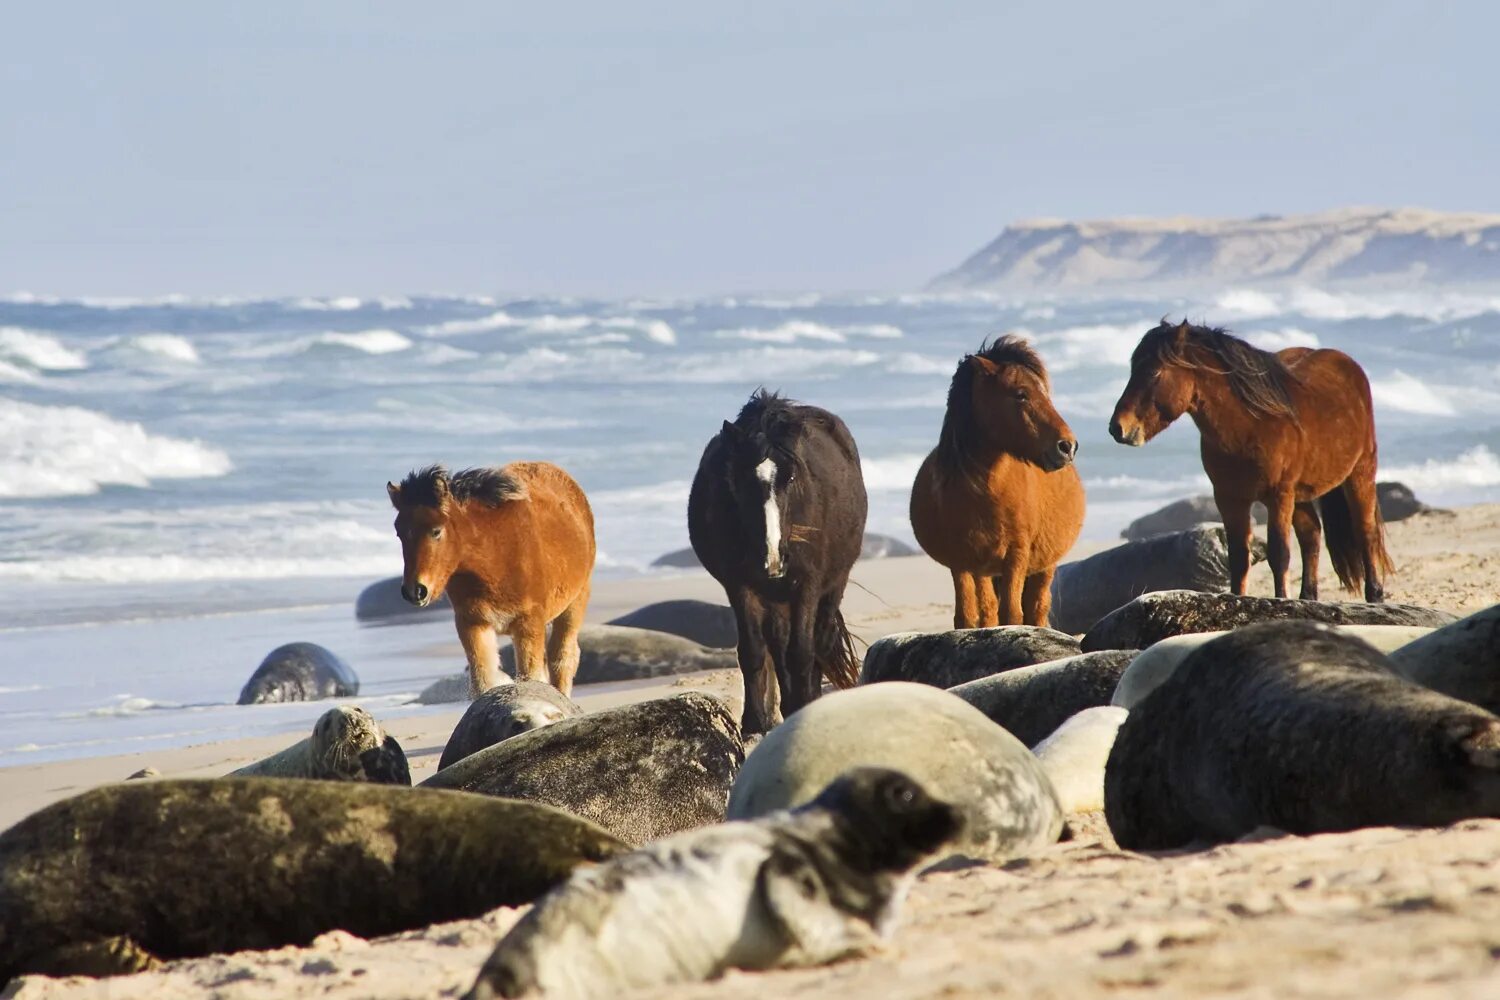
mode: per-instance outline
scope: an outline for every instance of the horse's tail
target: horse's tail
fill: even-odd
[[[1366,539],[1349,501],[1347,484],[1342,484],[1318,500],[1324,526],[1326,546],[1335,571],[1343,587],[1352,592],[1358,592],[1365,583],[1365,553],[1367,544],[1376,567],[1382,576],[1393,573],[1394,564],[1385,546],[1384,523],[1376,511],[1374,538]]]
[[[861,660],[855,648],[853,638],[844,621],[840,608],[836,605],[825,604],[819,610],[815,627],[816,663],[821,672],[836,688],[845,689],[855,687],[861,666]]]

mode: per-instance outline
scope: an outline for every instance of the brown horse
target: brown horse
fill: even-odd
[[[470,469],[451,476],[439,465],[409,474],[400,485],[387,484],[404,557],[403,597],[421,608],[448,591],[468,663],[471,698],[506,680],[499,670],[498,632],[511,636],[519,678],[548,679],[563,694],[570,693],[580,657],[577,639],[590,593],[590,576],[595,558],[593,513],[582,490],[568,474],[552,464],[520,461],[498,469]]]
[[[1317,599],[1319,552],[1325,526],[1332,566],[1346,590],[1357,591],[1362,584],[1367,602],[1383,600],[1382,577],[1392,571],[1376,496],[1377,449],[1371,392],[1365,372],[1351,357],[1337,350],[1294,348],[1271,354],[1217,329],[1183,323],[1174,326],[1165,321],[1145,334],[1132,356],[1130,379],[1114,411],[1109,430],[1117,442],[1138,447],[1186,412],[1200,430],[1202,461],[1228,534],[1231,592],[1245,594],[1251,535],[1251,505],[1258,500],[1268,509],[1268,554],[1277,598],[1287,596],[1291,533],[1295,532],[1303,555],[1301,598]]]
[[[962,359],[951,382],[939,443],[920,466],[913,487],[909,513],[917,541],[930,556],[953,572],[956,629],[1009,624],[1047,625],[1051,601],[1050,587],[1057,563],[1076,541],[1084,521],[1084,489],[1073,463],[1079,444],[1051,403],[1049,379],[1043,362],[1024,339],[1008,335]]]

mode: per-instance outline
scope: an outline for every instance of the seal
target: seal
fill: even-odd
[[[368,625],[408,624],[434,620],[449,620],[453,614],[453,609],[446,593],[422,607],[414,606],[401,595],[402,577],[392,577],[370,584],[361,591],[356,600],[355,615],[357,620]]]
[[[410,786],[411,780],[407,759],[399,743],[383,731],[379,724],[365,709],[355,706],[340,706],[327,711],[315,723],[311,736],[278,753],[230,773],[229,777],[275,777],[369,782]]]
[[[1304,620],[1336,625],[1387,625],[1440,627],[1456,620],[1453,615],[1438,610],[1399,604],[1342,603],[1224,594],[1208,594],[1179,590],[1145,594],[1104,617],[1082,638],[1082,651],[1135,648],[1144,650],[1163,639],[1182,634],[1235,629],[1258,622],[1278,620]]]
[[[892,681],[911,681],[945,689],[1001,672],[1074,655],[1080,652],[1078,641],[1060,632],[1036,626],[1015,625],[934,632],[903,632],[886,636],[872,643],[866,653],[858,681],[860,685]]]
[[[1367,643],[1321,624],[1290,621],[1251,625],[1202,645],[1172,676],[1133,709],[1118,734],[1105,771],[1105,812],[1119,846],[1133,850],[1169,849],[1200,841],[1229,842],[1265,825],[1301,835],[1374,826],[1441,826],[1469,817],[1500,816],[1500,718],[1475,706],[1423,688],[1394,675],[1386,658]]]
[[[1186,658],[1203,645],[1227,633],[1223,631],[1212,631],[1168,637],[1137,654],[1123,672],[1109,703],[1130,710],[1176,671]],[[1431,632],[1431,628],[1410,626],[1334,626],[1340,633],[1360,638],[1383,653],[1390,653]]]
[[[359,693],[359,681],[353,670],[340,658],[322,646],[306,642],[294,642],[276,648],[267,655],[244,686],[237,701],[241,705],[318,700],[336,697],[352,697]]]
[[[1224,527],[1208,525],[1123,544],[1078,561],[1059,565],[1052,583],[1051,627],[1070,633],[1084,633],[1102,618],[1144,593],[1177,589],[1205,592],[1227,592],[1229,588],[1229,553]],[[1251,564],[1265,560],[1265,545],[1254,539],[1250,549]]]
[[[978,709],[1026,745],[1032,747],[1078,713],[1092,707],[1108,705],[1117,688],[1121,676],[1137,654],[1132,650],[1113,650],[1087,653],[1008,671],[955,686],[950,691]]]
[[[1188,530],[1203,524],[1222,524],[1222,516],[1212,495],[1200,494],[1177,501],[1134,520],[1121,533],[1121,537],[1129,541],[1138,541],[1175,532]],[[1267,512],[1263,504],[1257,503],[1252,505],[1253,524],[1262,525],[1266,523]]]
[[[446,743],[438,766],[441,770],[481,750],[517,735],[544,727],[560,720],[580,715],[583,711],[575,702],[546,682],[521,680],[489,689],[471,703]]]
[[[730,793],[727,817],[733,820],[751,819],[807,803],[846,769],[860,765],[901,770],[932,793],[965,812],[965,831],[951,846],[953,853],[997,862],[1058,841],[1064,819],[1050,780],[1031,750],[968,703],[947,691],[910,682],[886,682],[832,693],[813,702],[767,734],[749,755]]]
[[[1390,659],[1401,675],[1426,687],[1480,706],[1492,712],[1500,713],[1500,605],[1495,605],[1431,632],[1391,652]]]
[[[1035,746],[1034,751],[1053,784],[1065,813],[1072,814],[1102,810],[1104,806],[1104,777],[1106,764],[1118,732],[1129,713],[1124,709],[1112,706],[1099,706],[1085,709],[1067,720],[1054,732]]]
[[[461,790],[547,804],[589,819],[626,843],[641,844],[679,831],[723,821],[730,788],[745,759],[744,745],[732,710],[719,698],[695,691],[566,719],[490,746],[437,772],[420,787]]]
[[[577,866],[623,853],[627,847],[588,821],[539,804],[368,784],[237,778],[130,782],[101,787],[45,808],[0,835],[0,983],[22,973],[99,975],[140,970],[156,960],[303,944],[336,927],[367,938],[483,914],[493,908],[529,903],[564,880]]]
[[[587,684],[663,677],[714,669],[737,669],[738,662],[734,649],[710,649],[682,637],[648,629],[611,625],[585,625],[579,632],[580,661],[574,683]],[[514,676],[514,647],[506,646],[501,651],[502,669]]]
[[[684,599],[653,603],[605,623],[611,625],[653,630],[679,636],[705,647],[727,649],[736,648],[738,638],[736,619],[732,608],[726,605],[696,600]]]
[[[860,768],[837,779],[811,803],[795,811],[683,833],[574,876],[526,915],[497,946],[468,995],[469,1000],[541,995],[562,1000],[617,996],[625,991],[714,978],[730,968],[753,970],[818,965],[869,951],[891,936],[914,869],[954,836],[962,823],[960,810],[935,799],[905,775],[885,769]]]

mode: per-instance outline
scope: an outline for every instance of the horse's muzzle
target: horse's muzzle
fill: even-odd
[[[425,607],[429,601],[430,594],[427,587],[420,583],[416,583],[409,589],[404,583],[401,588],[401,596],[410,603],[418,607]]]
[[[1078,441],[1070,439],[1060,439],[1055,443],[1054,447],[1045,453],[1042,464],[1047,471],[1057,471],[1071,464],[1075,459],[1078,449]]]
[[[1110,421],[1109,430],[1112,438],[1118,443],[1137,448],[1145,443],[1145,435],[1139,424],[1132,427],[1127,434],[1117,418]]]

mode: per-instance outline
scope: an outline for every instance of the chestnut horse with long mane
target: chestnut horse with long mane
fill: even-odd
[[[521,679],[547,680],[563,694],[570,694],[580,655],[577,638],[590,594],[590,579],[596,552],[592,511],[583,490],[566,472],[547,462],[515,462],[500,468],[470,469],[451,475],[439,464],[410,474],[398,485],[387,483],[404,558],[402,597],[421,608],[448,592],[468,664],[471,698],[509,680],[500,670],[497,632],[509,635],[515,649],[517,674]]]
[[[1373,603],[1383,600],[1382,578],[1392,570],[1376,495],[1377,444],[1370,385],[1362,368],[1344,352],[1327,349],[1292,348],[1271,354],[1217,329],[1186,323],[1173,326],[1165,320],[1144,335],[1132,356],[1130,378],[1111,419],[1110,432],[1118,443],[1143,445],[1185,412],[1200,430],[1202,460],[1228,535],[1231,592],[1245,594],[1248,570],[1252,503],[1260,500],[1268,509],[1268,556],[1277,597],[1287,597],[1291,534],[1296,533],[1302,556],[1301,598],[1317,599],[1320,545],[1326,529],[1330,559],[1342,585]]]
[[[917,541],[931,557],[951,571],[955,590],[955,627],[959,629],[1007,624],[1047,625],[1051,604],[1050,587],[1057,563],[1079,537],[1085,512],[1084,489],[1073,463],[1078,447],[1076,437],[1051,404],[1049,378],[1042,360],[1023,338],[1005,336],[961,360],[951,382],[939,443],[918,469],[911,496],[910,517]]]

